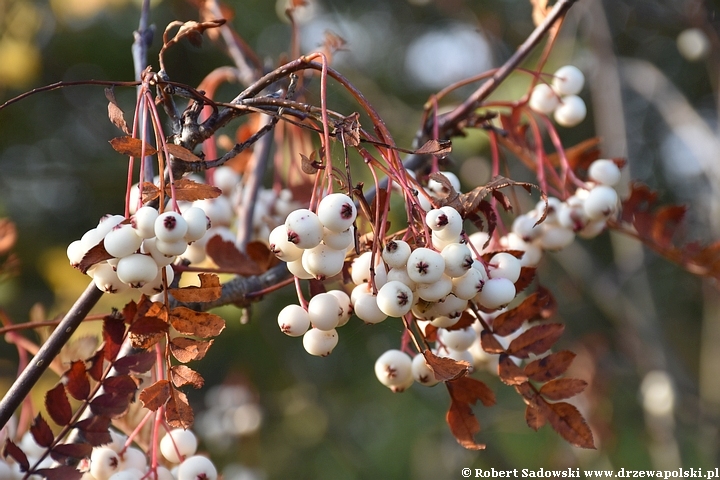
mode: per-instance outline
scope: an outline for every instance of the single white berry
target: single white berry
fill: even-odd
[[[232,168],[225,165],[213,169],[213,181],[214,185],[221,189],[223,193],[223,195],[230,196],[237,185],[238,187],[241,177],[241,175]]]
[[[301,257],[300,259],[291,262],[287,262],[287,267],[291,274],[300,279],[308,279],[315,278],[313,274],[306,271],[303,266]]]
[[[165,459],[171,463],[180,463],[182,458],[191,456],[196,453],[198,444],[197,438],[191,430],[175,429],[167,433],[160,441],[160,450]]]
[[[166,256],[170,257],[174,257],[182,254],[187,250],[188,244],[186,240],[182,239],[175,241],[165,241],[159,238],[156,238],[155,247],[160,253]]]
[[[107,447],[118,453],[123,449],[127,440],[127,436],[114,430],[109,431],[111,439],[111,442],[101,446]]]
[[[177,473],[177,480],[217,480],[218,475],[215,467],[209,459],[203,456],[196,455],[187,458],[180,464]]]
[[[582,230],[576,233],[582,238],[587,239],[594,238],[604,231],[607,225],[607,221],[604,219],[600,219],[589,222]]]
[[[327,293],[334,296],[338,300],[338,304],[341,311],[338,322],[338,327],[345,325],[349,320],[353,312],[353,310],[350,297],[343,290],[331,289]]]
[[[490,278],[485,284],[482,291],[476,297],[478,302],[488,309],[495,309],[508,304],[513,300],[516,294],[514,283],[506,278],[500,277],[498,278]]]
[[[98,231],[102,233],[103,235],[107,235],[110,231],[124,221],[125,221],[125,217],[121,215],[115,215],[107,214],[101,218],[97,226]]]
[[[318,205],[317,215],[324,227],[334,232],[341,232],[346,230],[352,226],[357,216],[357,210],[351,198],[345,194],[339,193],[333,193],[322,198]]]
[[[135,288],[139,288],[147,283],[152,281],[156,278],[158,271],[158,266],[151,256],[140,254],[133,254],[123,258],[119,261],[116,269],[118,278],[123,282]]]
[[[512,231],[525,241],[529,242],[538,237],[541,233],[541,226],[537,224],[538,219],[535,215],[525,214],[515,218],[512,225]]]
[[[122,224],[113,228],[104,238],[104,247],[107,252],[114,257],[119,258],[124,257],[136,252],[139,249],[143,239],[138,235],[136,230],[129,224]]]
[[[468,236],[468,243],[480,254],[484,253],[485,247],[486,249],[486,244],[489,240],[489,236],[487,232],[475,232]]]
[[[415,290],[417,286],[415,282],[411,280],[408,274],[405,266],[401,266],[403,267],[392,268],[388,271],[387,276],[387,281],[399,281],[403,283],[408,286],[411,290]]]
[[[509,253],[501,252],[494,255],[488,263],[488,272],[490,278],[505,278],[514,283],[518,280],[521,272],[521,264],[519,259]]]
[[[291,262],[301,258],[303,250],[292,243],[288,241],[287,231],[284,225],[279,225],[270,232],[269,237],[270,250],[280,259],[286,262]]]
[[[369,282],[372,274],[374,277],[374,281],[377,288],[380,288],[387,280],[387,273],[384,262],[382,260],[380,255],[375,254],[375,266],[372,273],[370,269],[372,256],[373,256],[372,252],[368,251],[355,258],[351,265],[351,278],[356,285]]]
[[[283,308],[278,315],[278,324],[282,332],[291,337],[297,337],[306,333],[310,327],[310,319],[307,311],[298,305],[290,304]]]
[[[157,239],[153,237],[143,240],[143,241],[140,249],[141,253],[150,255],[158,266],[158,267],[162,267],[171,264],[175,260],[176,256],[174,255],[166,255],[158,250],[157,245]]]
[[[128,285],[120,280],[114,268],[106,262],[99,263],[92,270],[92,277],[97,288],[107,293],[121,293],[129,289]]]
[[[467,309],[468,301],[451,294],[435,305],[434,310],[437,315],[446,316],[450,317],[452,319],[459,318],[466,309]]]
[[[353,304],[353,309],[356,316],[366,323],[371,324],[379,323],[385,320],[387,316],[378,306],[377,301],[377,297],[368,292],[367,288],[367,284],[362,284],[354,287],[351,297]]]
[[[442,277],[445,268],[444,259],[440,253],[425,247],[414,249],[408,258],[407,267],[407,271],[410,278],[417,283],[432,283],[438,281]]]
[[[584,203],[584,212],[590,220],[599,220],[608,218],[617,212],[618,204],[618,196],[616,191],[611,187],[603,185],[599,185],[592,189]]]
[[[413,303],[413,292],[408,286],[401,282],[397,281],[388,281],[379,289],[376,300],[378,308],[386,315],[392,317],[401,317],[411,310]]]
[[[698,28],[689,28],[680,33],[677,38],[677,47],[682,56],[690,62],[705,59],[710,51],[711,46],[710,41],[704,31]]]
[[[143,451],[134,447],[128,447],[121,456],[121,469],[126,470],[131,469],[135,469],[143,473],[147,466],[147,457]]]
[[[141,480],[145,474],[143,472],[134,468],[126,469],[115,473],[107,480]]]
[[[541,114],[548,115],[552,113],[559,103],[558,94],[548,85],[544,83],[538,83],[533,89],[528,104],[531,109]]]
[[[584,85],[584,75],[578,68],[572,65],[566,65],[557,70],[554,74],[553,83],[553,89],[560,95],[576,95],[581,92]]]
[[[416,382],[429,387],[438,384],[439,382],[435,376],[434,372],[428,365],[423,355],[418,353],[412,360],[411,368],[413,377]]]
[[[436,302],[445,298],[452,290],[452,279],[446,275],[442,275],[440,279],[435,282],[419,284],[416,289],[417,296],[427,301]]]
[[[305,249],[312,248],[318,245],[322,239],[323,233],[323,226],[315,213],[307,209],[299,209],[290,213],[286,219],[285,224],[288,242],[295,244],[299,248]]]
[[[164,287],[162,275],[164,269],[166,278],[167,286],[171,285],[174,279],[174,271],[171,265],[166,266],[162,267],[158,270],[158,273],[154,280],[145,284],[141,289],[141,292],[149,296],[164,292]]]
[[[90,474],[97,480],[107,480],[120,469],[121,460],[117,453],[108,447],[97,447],[92,450],[90,461]]]
[[[465,273],[465,275],[458,277],[452,279],[452,291],[457,297],[465,300],[469,300],[476,296],[482,289],[487,279],[484,268],[472,268]]]
[[[157,239],[168,243],[182,240],[187,231],[187,223],[180,213],[172,211],[168,211],[159,215],[155,221],[154,228]]]
[[[545,250],[555,251],[560,250],[568,246],[574,241],[575,235],[572,230],[563,227],[558,225],[549,225],[547,226],[543,226],[543,232],[537,241],[538,241],[540,246]]]
[[[308,353],[315,356],[328,356],[338,344],[338,335],[336,330],[334,329],[327,331],[320,330],[316,328],[310,328],[303,336],[303,346]]]
[[[392,349],[387,351],[380,356],[377,360],[374,368],[376,376],[381,383],[396,392],[404,391],[413,381],[412,368],[412,360],[409,355],[399,350]]]
[[[478,336],[472,327],[466,327],[468,328],[453,330],[449,330],[442,328],[438,330],[438,337],[441,343],[445,345],[447,348],[460,351],[469,349]]]
[[[570,95],[562,98],[561,103],[555,110],[554,117],[558,124],[565,127],[572,127],[577,125],[585,119],[587,112],[587,108],[582,98],[575,95]]]
[[[195,243],[188,245],[186,249],[181,256],[191,264],[197,264],[203,262],[207,256],[204,247],[197,246]]]
[[[431,210],[427,213],[425,221],[428,226],[439,238],[447,240],[454,239],[459,236],[462,231],[463,224],[461,215],[453,208],[449,206],[445,206],[438,209]]]
[[[504,243],[506,247],[511,250],[519,250],[524,252],[522,257],[519,259],[521,266],[534,267],[539,263],[542,257],[542,249],[536,242],[528,243],[513,232],[512,232],[504,237]],[[542,234],[542,231],[539,227],[538,229]]]
[[[321,293],[312,297],[308,304],[308,313],[309,319],[313,327],[325,331],[336,329],[340,319],[341,311],[338,300],[335,296],[328,293]]]
[[[81,240],[74,240],[67,248],[66,253],[71,265],[75,267],[79,265],[86,252],[83,247]]]
[[[402,240],[390,240],[385,246],[382,253],[383,260],[388,267],[395,268],[405,267],[411,251],[410,245],[406,242]]]
[[[211,225],[219,227],[220,226],[229,226],[234,218],[232,205],[226,196],[220,196],[212,199],[205,199],[196,201],[191,205],[202,209],[210,220]]]
[[[353,226],[341,232],[334,232],[323,226],[323,232],[322,243],[336,250],[340,250],[344,252],[354,245],[355,235]]]
[[[320,244],[312,248],[304,250],[301,259],[302,265],[305,270],[319,280],[324,280],[340,273],[344,265],[345,253],[344,251],[334,249],[324,244]]]
[[[466,362],[471,365],[470,369],[471,373],[474,369],[474,360],[472,354],[467,350],[456,350],[449,348],[438,348],[436,354],[441,357],[450,358],[456,361]]]
[[[202,238],[211,226],[211,223],[204,210],[193,206],[183,211],[182,216],[187,223],[187,231],[183,239],[188,243],[196,241]]]
[[[591,180],[600,184],[610,186],[615,186],[620,180],[621,176],[621,172],[618,166],[612,160],[606,159],[598,159],[591,164],[588,171],[588,175]]]
[[[445,263],[445,274],[452,278],[464,275],[472,266],[474,262],[472,252],[466,244],[452,243],[443,248],[441,254]]]
[[[133,216],[132,224],[136,231],[137,235],[144,239],[154,237],[155,235],[154,225],[156,220],[159,215],[158,211],[154,207],[148,206],[143,206],[137,210]]]
[[[86,253],[93,247],[99,244],[106,234],[96,228],[88,230],[80,239],[82,250]]]

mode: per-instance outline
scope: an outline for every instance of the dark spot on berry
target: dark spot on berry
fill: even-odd
[[[419,274],[424,275],[428,273],[429,269],[429,265],[427,262],[421,261],[416,264],[416,269]]]
[[[348,203],[344,203],[341,208],[340,213],[341,217],[346,220],[352,218],[353,210],[352,205]]]
[[[169,231],[173,230],[176,226],[177,224],[177,220],[175,216],[169,215],[164,218],[163,222],[163,226]]]
[[[386,244],[385,250],[390,253],[392,253],[396,251],[398,247],[396,242],[393,239]]]
[[[403,306],[407,304],[409,300],[408,296],[406,292],[403,291],[398,293],[397,297],[398,303],[398,305]]]
[[[467,255],[463,260],[462,267],[465,269],[470,269],[472,266],[474,262],[474,261],[470,255]]]
[[[475,287],[478,293],[482,291],[484,287],[485,282],[482,280],[480,280],[476,285],[476,287]]]
[[[429,381],[429,376],[427,375],[421,375],[419,378],[420,383],[428,383]]]
[[[288,242],[295,244],[297,244],[299,241],[299,235],[293,231],[289,231],[288,230],[287,235]]]
[[[447,215],[443,213],[444,214],[439,215],[437,219],[437,226],[440,227],[445,226],[447,225],[449,221]]]
[[[390,378],[395,378],[397,375],[397,370],[391,366],[387,365],[386,368],[387,377]]]

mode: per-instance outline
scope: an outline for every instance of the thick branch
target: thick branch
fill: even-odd
[[[91,282],[84,292],[70,309],[57,327],[13,384],[0,402],[0,429],[4,426],[21,403],[53,360],[57,357],[61,349],[68,341],[79,325],[104,293],[96,287],[94,282]]]

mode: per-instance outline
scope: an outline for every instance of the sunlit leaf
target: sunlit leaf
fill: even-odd
[[[177,300],[184,303],[197,302],[209,302],[220,298],[222,291],[222,287],[218,276],[214,274],[204,273],[198,275],[201,285],[199,286],[190,286],[174,289],[170,289],[169,293]]]
[[[166,403],[170,399],[171,393],[171,388],[169,380],[158,380],[158,381],[142,390],[139,396],[139,400],[141,401],[144,407],[152,411],[155,411]]]

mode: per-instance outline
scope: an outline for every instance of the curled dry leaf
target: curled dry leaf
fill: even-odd
[[[493,334],[486,330],[481,331],[481,345],[484,351],[491,354],[500,354],[505,352],[504,348]]]
[[[199,286],[191,286],[169,290],[169,293],[177,300],[184,303],[199,302],[203,303],[219,299],[222,293],[222,289],[218,275],[206,273],[201,273],[198,275],[201,285]]]
[[[585,420],[575,406],[565,402],[551,403],[546,402],[539,397],[537,397],[536,405],[555,431],[570,444],[580,448],[595,449],[593,434]]]
[[[130,136],[114,137],[109,142],[114,150],[120,154],[135,157],[142,157],[144,152],[146,156],[155,155],[158,151],[152,146],[138,138]]]
[[[550,354],[542,358],[534,360],[525,366],[525,372],[529,379],[539,382],[546,382],[555,378],[563,374],[572,362],[576,355],[575,353],[566,350]]]
[[[155,363],[155,352],[142,352],[135,354],[129,355],[119,358],[113,365],[116,371],[120,374],[130,374],[128,373],[142,374],[150,370]]]
[[[166,403],[171,398],[171,390],[172,388],[168,380],[159,380],[141,391],[139,398],[144,407],[152,411],[155,411]]]
[[[355,112],[335,122],[334,129],[332,133],[336,136],[341,136],[343,142],[345,146],[356,147],[360,144],[360,130],[359,113]]]
[[[316,152],[317,151],[313,151],[309,157],[301,153],[300,152],[301,162],[301,168],[302,172],[308,175],[313,175],[317,173],[319,165],[315,160]]]
[[[115,97],[113,88],[108,86],[105,90],[105,95],[109,102],[108,105],[108,117],[113,124],[127,135],[130,134],[124,117],[124,113],[119,106]]]
[[[521,358],[527,358],[531,353],[538,355],[547,351],[557,341],[564,331],[564,325],[555,323],[545,324],[532,327],[513,340],[508,347],[507,352],[512,355]]]
[[[461,316],[459,320],[453,325],[445,328],[449,331],[456,330],[462,330],[471,327],[476,320],[474,316],[467,311],[464,311]]]
[[[122,375],[115,375],[105,378],[103,382],[103,388],[106,393],[117,396],[123,396],[125,397],[134,395],[138,387],[138,383],[130,375],[124,374]]]
[[[128,331],[133,348],[140,349],[148,349],[164,338],[169,328],[168,320],[155,316],[145,316],[133,322]]]
[[[144,204],[151,202],[159,197],[160,190],[157,186],[152,183],[148,182],[143,182],[142,187],[142,200]]]
[[[440,357],[425,349],[422,353],[425,359],[427,364],[433,371],[436,379],[440,381],[449,381],[457,379],[468,374],[471,366],[468,362],[462,361],[457,361],[450,358]]]
[[[441,140],[431,139],[421,146],[415,153],[418,154],[423,154],[434,155],[440,157],[445,157],[451,153],[452,149],[452,142],[448,140]]]
[[[166,420],[171,427],[187,429],[191,427],[194,421],[194,413],[188,402],[187,397],[184,393],[174,389],[172,389],[170,398],[166,406],[165,414]]]
[[[525,417],[527,425],[531,428],[536,431],[540,428],[546,424],[546,418],[542,414],[539,409],[531,404],[526,405]]]
[[[205,355],[212,344],[214,340],[205,341],[197,340],[186,337],[175,337],[170,342],[170,349],[173,356],[179,361],[183,363],[186,363],[193,360],[201,360]]]
[[[225,327],[225,321],[217,315],[205,312],[198,312],[185,307],[174,307],[170,313],[170,322],[175,329],[180,333],[184,335],[190,335],[205,338],[211,337],[219,335]]]
[[[446,382],[451,399],[451,404],[446,416],[446,421],[458,443],[467,449],[480,450],[485,448],[484,444],[477,443],[474,439],[474,435],[480,431],[480,425],[471,408],[479,400],[486,406],[492,406],[495,402],[495,395],[483,382],[466,376]]]
[[[204,379],[199,373],[184,365],[176,365],[171,368],[170,372],[173,384],[177,389],[190,384],[193,388],[200,389],[204,384]]]
[[[246,276],[259,275],[264,271],[256,262],[247,255],[243,253],[236,247],[234,242],[224,240],[218,235],[211,237],[206,246],[206,250],[208,255],[219,268],[225,271],[235,273],[239,275]]]
[[[88,269],[94,265],[109,259],[114,258],[106,250],[104,246],[104,239],[96,245],[86,252],[81,261],[76,267],[78,269],[84,274],[86,274]]]

